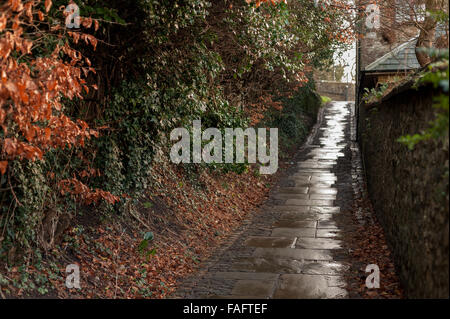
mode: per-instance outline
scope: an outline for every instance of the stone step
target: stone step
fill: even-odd
[[[280,236],[299,237],[309,237],[314,238],[316,233],[316,228],[291,228],[281,227],[279,228],[274,228],[271,235],[274,236]]]
[[[310,207],[308,206],[293,206],[281,205],[277,205],[272,208],[273,211],[278,212],[308,212],[310,211]]]
[[[319,238],[335,238],[340,236],[340,230],[336,229],[317,229],[316,232],[316,237]]]
[[[335,239],[327,238],[298,238],[295,243],[295,247],[297,248],[314,249],[342,249],[341,242],[341,241]]]
[[[339,275],[349,268],[349,266],[340,262],[330,261],[303,261],[292,259],[275,258],[271,257],[264,258],[256,257],[246,257],[240,259],[232,264],[231,269],[241,271],[252,271],[266,273],[291,274],[296,274],[325,275]]]
[[[314,199],[331,200],[335,200],[337,195],[333,194],[301,194],[283,193],[279,193],[275,195],[274,194],[273,198],[282,200],[285,199],[304,199],[302,200],[309,199]]]
[[[304,260],[321,261],[329,261],[333,260],[331,250],[310,249],[288,248],[256,248],[253,254],[253,257],[277,257],[281,258],[294,259],[302,261]]]
[[[333,206],[333,200],[315,199],[287,199],[285,205],[287,206],[291,206],[295,205],[302,206]]]
[[[279,188],[277,193],[281,193],[298,194],[307,194],[309,189],[308,187],[283,187]]]
[[[280,219],[273,223],[274,228],[275,227],[290,228],[316,228],[317,226],[317,221],[311,220],[301,220],[285,219],[287,220]]]
[[[311,194],[331,195],[336,195],[337,193],[337,189],[335,188],[327,187],[323,188],[317,187],[311,187],[308,189],[308,193]]]
[[[280,220],[317,220],[315,221],[322,220],[331,220],[333,217],[333,213],[324,213],[308,211],[309,212],[284,212],[280,214]]]
[[[297,239],[294,237],[274,237],[276,236],[268,237],[256,236],[252,236],[248,238],[247,238],[245,242],[244,243],[245,246],[253,247],[274,248],[294,248]]]
[[[340,211],[340,207],[332,206],[327,207],[323,206],[313,206],[315,207],[310,207],[310,211],[313,212],[327,214],[339,213]]]
[[[307,299],[330,298],[348,298],[348,292],[344,289],[345,285],[345,281],[341,277],[337,276],[309,275],[305,274],[283,274],[279,279],[277,288],[273,295],[273,299]]]

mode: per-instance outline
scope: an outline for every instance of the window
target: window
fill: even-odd
[[[424,3],[419,3],[422,1],[412,0],[395,0],[395,20],[397,23],[410,22],[422,22],[425,18],[426,14],[425,5]]]

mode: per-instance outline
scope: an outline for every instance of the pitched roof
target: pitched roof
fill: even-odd
[[[412,70],[420,68],[420,65],[416,57],[415,50],[416,44],[418,39],[419,38],[415,37],[402,44],[395,48],[391,51],[376,60],[370,64],[365,68],[365,71],[405,71]],[[447,31],[446,28],[443,24],[438,24],[436,29],[435,38],[445,35]]]
[[[417,42],[417,38],[412,38],[381,57],[370,64],[365,68],[365,71],[394,71],[413,70],[421,67],[417,60],[415,52],[415,47]]]

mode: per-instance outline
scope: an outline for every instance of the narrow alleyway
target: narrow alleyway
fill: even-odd
[[[354,125],[352,117],[353,103],[343,102],[333,102],[323,109],[319,117],[319,121],[308,140],[295,157],[295,162],[272,192],[269,201],[228,241],[229,245],[218,252],[211,259],[198,273],[183,282],[174,297],[182,298],[348,298],[345,279],[343,273],[349,268],[340,238],[340,224],[336,222],[336,216],[341,213],[341,206],[351,206],[352,197],[352,167],[345,167],[344,174],[335,174],[339,158],[344,157],[344,149],[351,154]],[[337,201],[338,189],[335,185],[347,185],[342,188],[347,194]]]

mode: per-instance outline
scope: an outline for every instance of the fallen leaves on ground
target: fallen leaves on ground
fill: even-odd
[[[353,207],[352,213],[355,229],[345,233],[344,242],[349,252],[352,262],[353,273],[348,274],[349,280],[349,284],[348,289],[351,297],[355,298],[378,299],[396,299],[403,298],[403,293],[397,276],[390,249],[386,241],[383,228],[376,219],[370,200],[367,198],[355,200]],[[379,267],[380,275],[380,288],[368,288],[366,285],[366,279],[371,273],[366,271],[366,267],[371,264],[375,264]],[[354,213],[362,210],[366,212],[363,220]]]
[[[49,278],[54,290],[46,294],[61,298],[165,298],[175,291],[177,282],[197,269],[202,261],[208,258],[214,251],[264,200],[267,196],[271,182],[275,180],[275,176],[260,176],[254,173],[253,168],[240,175],[232,172],[225,174],[204,170],[189,177],[182,167],[166,163],[154,167],[152,173],[152,187],[137,209],[129,216],[113,216],[104,222],[91,220],[91,216],[85,216],[83,220],[69,229],[62,244],[51,252],[52,258],[42,261],[43,269],[38,271],[31,265],[21,272],[8,273],[9,279],[18,278],[24,274],[43,273]],[[81,289],[68,289],[65,285],[65,266],[74,263],[80,265]],[[139,248],[146,232],[153,232],[154,238],[143,251]],[[59,276],[50,276],[50,260],[56,260]],[[7,295],[22,297],[22,290],[10,285]]]

